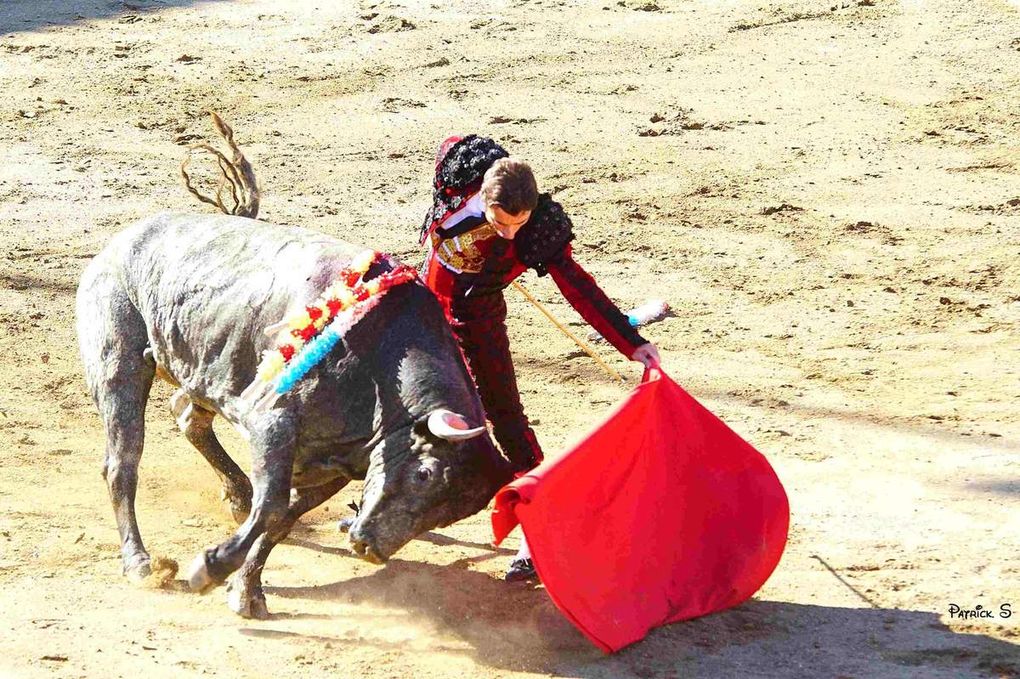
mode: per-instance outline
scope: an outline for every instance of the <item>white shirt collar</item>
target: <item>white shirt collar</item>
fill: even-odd
[[[480,192],[476,192],[460,209],[447,217],[438,227],[442,229],[449,229],[466,219],[470,217],[476,217],[484,215],[484,207],[482,197]]]

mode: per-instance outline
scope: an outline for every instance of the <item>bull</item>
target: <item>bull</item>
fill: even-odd
[[[301,228],[278,226],[255,220],[258,203],[251,169],[228,137],[243,170],[234,174],[255,199],[246,204],[247,215],[161,214],[136,223],[114,237],[83,271],[76,299],[77,332],[86,381],[106,432],[104,471],[119,531],[124,574],[136,580],[149,576],[152,561],[143,544],[133,507],[144,438],[144,410],[156,375],[178,387],[169,404],[184,435],[221,477],[224,495],[240,525],[230,538],[198,555],[187,574],[191,589],[204,592],[228,580],[228,606],[242,617],[268,616],[260,575],[269,554],[302,515],[327,500],[353,480],[364,480],[361,508],[348,533],[353,551],[372,562],[382,563],[416,535],[481,511],[513,472],[489,437],[480,400],[437,299],[418,281],[393,287],[291,391],[263,410],[241,396],[255,377],[261,351],[271,349],[274,340],[262,331],[318,296],[363,248]],[[246,475],[219,443],[211,425],[217,415],[233,425],[251,444],[251,475]],[[400,264],[388,255],[375,262],[364,276],[368,281]]]

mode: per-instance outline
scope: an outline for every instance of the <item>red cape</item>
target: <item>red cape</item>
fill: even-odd
[[[573,449],[505,486],[497,495],[492,521],[496,545],[520,522],[530,545],[536,569],[554,603],[589,639],[605,652],[613,652],[643,638],[652,627],[716,612],[743,602],[761,587],[779,562],[787,540],[789,508],[784,488],[764,457],[664,374],[653,371],[607,418]]]

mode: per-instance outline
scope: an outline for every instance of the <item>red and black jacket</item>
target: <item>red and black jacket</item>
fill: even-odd
[[[502,320],[507,312],[501,291],[529,267],[535,269],[539,276],[549,274],[572,307],[593,327],[625,356],[630,357],[636,348],[647,342],[629,323],[627,318],[605,294],[590,275],[573,258],[570,242],[574,237],[571,221],[560,205],[547,194],[542,194],[532,216],[511,241],[489,233],[484,217],[467,217],[448,230],[442,228],[443,222],[463,207],[479,190],[484,172],[498,159],[509,154],[491,139],[471,135],[463,138],[452,137],[444,142],[437,155],[433,202],[422,226],[422,240],[431,239],[430,257],[425,266],[426,282],[444,305],[453,324]],[[467,234],[472,237],[473,252],[481,258],[481,264],[469,271],[453,270],[438,257],[435,245],[448,240],[447,249]]]

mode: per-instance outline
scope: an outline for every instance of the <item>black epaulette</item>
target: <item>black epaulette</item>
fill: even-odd
[[[563,252],[565,247],[574,237],[571,221],[560,204],[551,198],[550,194],[544,193],[539,196],[538,202],[528,222],[519,230],[514,239],[517,256],[525,265],[536,270],[539,276],[544,276],[547,272],[547,263]]]
[[[470,135],[451,146],[441,162],[437,174],[437,188],[441,187],[456,190],[461,190],[481,179],[485,172],[496,160],[509,156],[508,152],[491,138]]]
[[[469,135],[451,146],[437,168],[434,180],[433,204],[425,218],[421,230],[422,241],[433,225],[441,221],[450,214],[457,211],[472,194],[478,191],[485,172],[496,160],[509,156],[508,152],[491,138]]]

